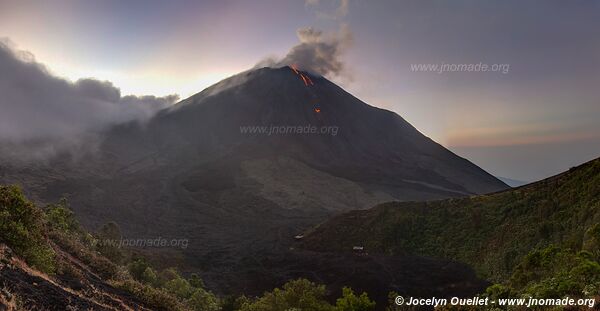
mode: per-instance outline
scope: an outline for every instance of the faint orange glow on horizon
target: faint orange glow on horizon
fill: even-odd
[[[576,141],[581,141],[600,138],[600,133],[590,129],[556,129],[552,130],[546,129],[528,130],[520,129],[516,127],[510,127],[508,128],[487,128],[471,129],[465,128],[449,132],[446,141],[446,145],[452,147],[482,147],[505,146],[547,144],[560,143]]]

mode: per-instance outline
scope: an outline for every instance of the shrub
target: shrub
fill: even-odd
[[[187,303],[193,310],[200,311],[217,311],[221,309],[219,302],[216,296],[209,292],[201,288],[196,288],[189,299],[188,298]]]
[[[510,290],[516,294],[526,295],[530,295],[537,298],[559,298],[567,295],[575,297],[584,295],[585,289],[600,287],[600,264],[594,260],[592,255],[587,252],[581,252],[577,253],[556,247],[551,246],[544,249],[534,251],[527,255],[524,259],[515,269],[511,277],[507,283],[508,289],[504,289],[505,292]],[[488,291],[493,290],[490,287]]]
[[[66,199],[62,198],[59,202],[55,204],[51,204],[46,207],[46,217],[50,225],[53,229],[62,231],[68,233],[80,233],[80,226],[73,213],[69,208]]]
[[[178,272],[175,268],[171,267],[161,271],[159,275],[159,282],[160,284],[164,284],[174,279],[179,278],[180,278],[180,276]]]
[[[189,280],[190,285],[196,288],[205,288],[205,285],[202,279],[196,273],[192,273]]]
[[[101,227],[98,233],[98,239],[97,250],[104,256],[113,262],[117,264],[123,263],[124,256],[120,248],[120,244],[122,237],[120,229],[118,225],[114,222],[108,222]]]
[[[330,311],[334,309],[325,299],[325,286],[316,284],[305,279],[297,279],[284,284],[283,289],[276,288],[271,292],[267,292],[260,298],[255,301],[248,301],[242,304],[241,311],[271,311],[290,310],[297,309],[302,310],[325,311]]]
[[[155,272],[151,267],[147,267],[144,271],[142,275],[141,281],[145,283],[149,284],[153,286],[157,286],[158,282],[157,274]]]
[[[335,310],[338,311],[369,311],[374,310],[375,306],[375,302],[371,301],[366,293],[363,292],[360,296],[355,295],[352,289],[345,286],[342,291],[342,297],[337,299]]]
[[[193,294],[194,288],[190,285],[188,281],[180,277],[171,280],[165,283],[163,286],[168,292],[180,298],[185,299],[189,298]]]
[[[0,241],[4,242],[15,251],[15,253],[21,256],[32,266],[44,272],[51,273],[55,271],[55,254],[51,247],[47,245],[46,229],[45,225],[44,216],[41,210],[36,207],[26,199],[20,189],[15,186],[0,186]]]
[[[128,265],[128,270],[131,275],[135,280],[142,281],[144,278],[144,274],[147,268],[151,268],[148,262],[142,258],[137,258],[139,259],[136,259]]]
[[[80,241],[71,237],[70,235],[64,232],[55,230],[51,232],[50,236],[53,241],[60,246],[60,248],[77,258],[87,265],[96,273],[105,279],[109,279],[118,278],[121,272],[119,266],[118,266],[106,258],[100,255],[94,250],[89,248]]]
[[[158,289],[130,279],[129,280],[117,281],[112,281],[111,283],[114,287],[122,289],[132,294],[142,301],[150,306],[160,310],[187,310],[187,308],[176,298],[163,289]]]

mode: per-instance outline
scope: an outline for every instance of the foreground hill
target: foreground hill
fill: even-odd
[[[119,284],[134,284],[135,282],[124,270],[100,254],[90,243],[95,238],[80,230],[70,211],[58,205],[49,205],[46,210],[41,210],[25,199],[18,187],[0,185],[0,310],[141,310],[164,309],[161,304],[154,304],[144,301],[144,296],[114,285]],[[168,295],[156,295],[166,304],[175,301],[166,299]],[[176,300],[175,308],[179,304]]]
[[[392,255],[413,254],[437,258],[447,258],[466,263],[475,268],[479,275],[494,282],[506,282],[518,287],[531,287],[539,281],[552,288],[575,288],[580,291],[587,286],[591,286],[591,293],[598,293],[600,284],[600,185],[600,159],[596,159],[559,175],[515,189],[492,194],[453,199],[425,202],[402,202],[382,204],[368,210],[354,211],[340,215],[320,225],[304,237],[303,248],[319,251],[351,252],[354,246],[363,246],[368,252]]]
[[[105,225],[97,234],[90,234],[82,229],[64,200],[40,209],[26,199],[16,186],[0,186],[0,310],[16,311],[25,310],[136,310],[261,311],[294,309],[332,311],[363,310],[383,310],[388,304],[388,291],[400,289],[419,295],[473,295],[487,283],[475,278],[471,270],[463,265],[447,261],[410,257],[393,258],[367,257],[339,254],[325,254],[292,250],[278,258],[257,259],[266,269],[254,271],[253,282],[260,280],[268,285],[274,267],[287,268],[277,279],[279,289],[254,295],[232,296],[216,296],[206,289],[203,280],[195,273],[185,277],[172,267],[158,269],[137,253],[120,245],[117,227],[113,224]],[[366,292],[359,296],[346,286],[363,291],[368,291],[375,301],[371,301]],[[244,285],[245,279],[241,276],[237,283]]]
[[[262,267],[258,262],[265,258],[278,256],[288,249],[296,234],[338,212],[369,207],[389,200],[424,200],[464,196],[506,189],[505,184],[465,159],[459,157],[420,133],[397,114],[369,106],[326,79],[284,67],[251,70],[227,79],[163,111],[144,124],[133,123],[117,126],[104,133],[92,152],[72,157],[64,155],[42,162],[16,164],[6,161],[0,162],[0,182],[19,184],[37,202],[54,202],[63,196],[67,196],[83,225],[93,231],[109,221],[117,222],[125,237],[137,239],[167,238],[188,241],[185,248],[152,248],[145,251],[162,253],[169,260],[179,259],[191,271],[202,270],[208,284],[225,292],[241,285],[240,279]],[[264,133],[271,127],[315,127],[317,133]],[[249,287],[259,291],[275,286],[257,278]]]

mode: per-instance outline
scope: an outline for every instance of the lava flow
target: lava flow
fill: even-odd
[[[304,86],[314,85],[313,81],[310,78],[310,77],[304,74],[298,70],[297,65],[293,64],[289,66],[294,72],[297,76],[298,74],[304,83],[306,85]]]
[[[298,68],[296,64],[291,64],[290,67],[294,73],[300,77],[306,87],[315,85],[308,75],[306,75],[298,70]],[[321,109],[317,106],[312,110],[317,114],[321,112]],[[313,97],[317,98],[315,94],[311,92],[313,96]]]

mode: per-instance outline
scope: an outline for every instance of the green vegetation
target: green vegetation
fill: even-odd
[[[73,212],[69,209],[68,205],[67,200],[63,198],[59,202],[55,204],[51,204],[47,206],[45,211],[48,222],[53,229],[67,233],[74,233],[78,234],[82,232]]]
[[[325,297],[326,291],[325,286],[316,284],[304,279],[287,282],[282,289],[277,288],[270,292],[265,293],[264,296],[254,301],[248,301],[242,305],[241,311],[271,311],[295,309],[321,311],[331,310],[332,306],[326,302]]]
[[[121,231],[117,223],[113,222],[108,222],[101,227],[97,235],[98,243],[95,244],[97,250],[104,256],[113,262],[119,264],[123,263],[124,259],[124,255],[120,247],[119,242],[121,241],[122,237]]]
[[[50,204],[42,211],[26,199],[20,189],[15,186],[0,186],[0,241],[8,246],[19,256],[25,259],[28,264],[42,272],[62,274],[77,278],[83,277],[78,270],[56,253],[58,248],[77,258],[110,283],[131,293],[152,307],[163,310],[219,310],[219,302],[213,294],[198,286],[204,283],[196,276],[189,282],[181,277],[173,268],[163,274],[172,276],[168,281],[161,282],[154,269],[140,259],[129,264],[131,275],[120,264],[128,257],[123,250],[110,243],[98,243],[102,240],[120,240],[120,231],[116,223],[109,223],[103,226],[97,236],[90,235],[83,230],[64,199],[55,204]]]
[[[344,286],[343,290],[343,294],[341,298],[337,299],[335,311],[365,311],[374,310],[375,306],[375,302],[371,301],[366,293],[362,293],[361,295],[355,295],[352,289]]]
[[[0,241],[6,244],[14,250],[16,254],[22,257],[32,266],[46,273],[52,273],[56,270],[55,258],[54,260],[55,253],[48,244],[46,225],[43,212],[35,207],[33,204],[26,200],[23,194],[18,187],[12,186],[0,186]]]
[[[132,294],[145,303],[154,308],[161,310],[193,310],[187,307],[176,297],[170,294],[165,290],[144,284],[131,279],[126,279],[124,280],[114,280],[110,281],[110,284],[117,288],[122,289]]]
[[[486,295],[494,297],[514,297],[532,295],[536,297],[591,297],[600,293],[600,158],[560,175],[523,187],[494,194],[428,202],[418,202],[386,203],[369,210],[352,212],[335,218],[313,230],[304,240],[305,247],[310,249],[348,251],[354,245],[363,245],[372,252],[378,251],[389,254],[413,254],[441,258],[449,258],[469,264],[484,278],[499,283],[488,288]]]
[[[553,245],[577,251],[584,249],[597,256],[600,243],[600,159],[585,164],[564,174],[527,186],[499,193],[464,198],[425,202],[399,202],[382,204],[370,210],[352,212],[333,219],[317,228],[304,239],[305,247],[310,249],[347,251],[354,245],[363,245],[371,251],[378,251],[390,254],[401,254],[408,253],[441,258],[449,258],[470,264],[482,277],[499,282],[508,278],[519,261],[531,251]]]
[[[81,271],[56,252],[65,252],[79,260],[114,287],[127,291],[154,309],[161,310],[220,311],[243,311],[258,310],[280,311],[291,310],[364,311],[373,310],[375,305],[364,292],[358,296],[350,288],[344,288],[342,295],[333,306],[327,301],[325,286],[316,284],[303,279],[289,281],[283,287],[266,293],[261,297],[252,298],[244,297],[220,299],[205,288],[204,281],[196,274],[191,274],[189,278],[184,278],[175,268],[168,268],[158,272],[143,258],[134,258],[114,243],[105,243],[105,241],[117,241],[121,239],[120,229],[116,223],[109,223],[101,227],[97,235],[92,235],[83,230],[64,199],[55,204],[50,204],[43,210],[39,209],[26,199],[20,189],[14,186],[0,186],[0,242],[7,244],[17,255],[22,257],[33,267],[45,272],[68,276],[77,279],[84,278]]]
[[[165,293],[182,301],[192,310],[207,311],[215,311],[220,310],[220,301],[215,295],[205,289],[204,282],[199,278],[197,274],[192,274],[188,280],[184,278],[173,268],[167,268],[158,275],[152,266],[143,258],[137,258],[128,265],[128,271],[133,278],[140,283],[160,290],[160,293]],[[131,286],[131,284],[126,285]]]
[[[594,297],[600,295],[600,160],[596,160],[558,176],[527,186],[504,192],[467,198],[427,202],[386,203],[370,210],[351,212],[315,229],[304,241],[310,248],[347,251],[354,245],[364,245],[367,249],[392,254],[408,253],[453,259],[470,264],[484,277],[497,283],[489,287],[482,295],[497,298],[533,296],[537,298],[578,297]],[[334,305],[325,287],[303,279],[293,280],[259,297],[228,297],[221,299],[206,289],[203,281],[196,273],[184,278],[175,268],[158,270],[143,258],[134,257],[115,244],[101,242],[122,239],[117,223],[107,223],[94,236],[82,229],[65,200],[49,205],[42,211],[29,202],[18,188],[13,186],[0,186],[0,239],[32,266],[42,271],[81,277],[79,270],[69,266],[59,254],[64,251],[78,259],[109,283],[134,295],[151,307],[161,310],[240,311],[281,311],[288,310],[363,311],[374,310],[375,304],[365,293],[357,294],[345,287]],[[389,310],[400,310],[391,303]]]
[[[575,297],[586,297],[600,294],[600,263],[590,253],[583,251],[576,253],[553,246],[549,246],[545,249],[533,251],[529,254],[517,265],[509,279],[502,284],[493,285],[487,289],[486,294],[493,298],[500,298],[529,296],[538,298]]]
[[[371,301],[366,293],[356,296],[350,288],[343,288],[342,297],[337,299],[336,305],[329,304],[325,298],[326,292],[325,286],[316,284],[305,279],[299,279],[288,282],[284,285],[282,289],[277,288],[270,292],[265,293],[263,296],[254,300],[242,298],[240,311],[274,311],[297,310],[328,311],[369,311],[375,309],[375,303]]]
[[[126,290],[132,293],[150,305],[161,309],[174,310],[221,311],[221,302],[214,294],[202,287],[195,287],[190,280],[187,280],[177,273],[170,279],[159,279],[151,266],[146,266],[141,274],[138,275],[139,280],[112,281],[112,284],[116,287]],[[129,266],[130,272],[134,269],[140,269],[143,264],[138,260]],[[175,272],[171,267],[166,274],[170,275]]]

